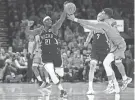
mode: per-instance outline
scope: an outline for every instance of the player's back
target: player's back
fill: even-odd
[[[109,25],[110,29],[108,29],[108,34],[107,34],[110,40],[113,40],[111,41],[115,44],[113,45],[125,44],[124,38],[121,36],[117,28],[117,24],[115,20],[111,18],[111,19],[106,20],[105,22]]]
[[[113,19],[109,19],[105,21],[109,26],[107,33],[106,33],[109,39],[109,40],[111,47],[111,51],[112,51],[117,48],[119,47],[122,48],[120,47],[125,48],[126,48],[126,44],[124,39],[120,34],[117,28],[117,24],[115,20]]]

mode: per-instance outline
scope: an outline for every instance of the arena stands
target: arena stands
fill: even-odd
[[[18,81],[21,78],[26,81],[27,75],[27,64],[28,66],[27,57],[27,52],[26,48],[28,43],[28,39],[25,35],[25,30],[22,24],[21,23],[22,20],[26,20],[26,19],[34,21],[34,25],[32,29],[37,27],[41,25],[42,23],[42,19],[47,15],[48,15],[52,18],[54,23],[57,19],[58,19],[61,13],[64,0],[12,0],[8,0],[4,2],[4,0],[3,1],[1,5],[0,3],[0,41],[2,37],[3,34],[5,36],[4,39],[7,39],[7,35],[9,38],[9,44],[13,50],[9,51],[7,50],[3,51],[3,45],[1,45],[0,58],[0,70],[1,68],[0,74],[2,74],[0,79],[2,79],[7,81],[11,78],[8,77],[10,76],[4,77],[4,74],[8,75],[6,71],[5,73],[6,66],[7,68],[6,64],[10,65],[16,68],[17,71],[13,72],[17,75],[23,75],[23,77],[21,76],[17,77]],[[61,45],[61,50],[62,56],[64,60],[65,74],[64,80],[67,81],[71,81],[75,80],[80,81],[85,80],[86,82],[88,75],[88,71],[87,73],[89,55],[88,55],[91,51],[91,43],[86,49],[83,45],[87,35],[84,31],[82,27],[77,24],[72,22],[68,20],[65,20],[64,24],[60,30],[59,29],[59,33],[58,37],[60,38],[59,40],[62,46]],[[117,0],[101,0],[88,0],[69,0],[77,4],[77,10],[75,14],[77,17],[82,18],[95,20],[96,18],[97,13],[109,4],[113,9],[114,11],[114,18],[124,20],[124,30],[125,31],[120,34],[126,39],[127,44],[126,59],[124,60],[125,66],[128,76],[133,76],[129,74],[132,71],[130,70],[134,68],[133,64],[134,60],[133,52],[134,48],[133,43],[133,37],[134,33],[133,29],[134,25],[133,20],[133,11],[132,7],[128,8],[128,5],[134,5],[128,0],[127,0],[123,2],[123,0],[118,0],[120,1],[117,6],[114,2],[118,2]],[[95,80],[102,81],[105,77],[105,75],[102,75],[104,77],[100,77],[101,73],[96,75]],[[10,58],[15,60],[11,60],[11,62],[7,62],[7,59],[11,59]],[[35,79],[34,78],[32,74],[31,80]],[[120,74],[118,73],[117,72],[116,76]],[[11,64],[15,62],[15,65]],[[127,67],[130,65],[131,68]],[[97,71],[100,70],[99,68]],[[10,71],[12,70],[7,70]]]

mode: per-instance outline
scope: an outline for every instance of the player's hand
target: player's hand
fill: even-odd
[[[34,21],[28,21],[28,26],[32,26],[34,23]]]
[[[71,15],[67,15],[67,18],[72,21],[74,21],[75,17],[75,15],[73,14]]]
[[[44,30],[44,26],[43,25],[39,28],[42,30]]]
[[[71,3],[69,1],[65,1],[64,3],[64,7],[67,3]]]
[[[88,45],[88,43],[86,42],[84,42],[84,47],[87,47]]]

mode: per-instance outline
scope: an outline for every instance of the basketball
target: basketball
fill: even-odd
[[[76,9],[76,7],[74,3],[67,3],[66,5],[65,3],[64,9],[67,14],[71,15],[75,13]]]

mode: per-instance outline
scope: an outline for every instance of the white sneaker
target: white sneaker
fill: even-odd
[[[110,94],[114,93],[119,94],[120,93],[120,89],[119,86],[114,86],[109,89],[111,90],[109,90],[105,93]]]
[[[123,84],[121,88],[121,90],[123,90],[124,91],[127,87],[128,84],[132,82],[132,78],[128,77],[127,78],[127,79],[122,82]]]
[[[94,95],[95,93],[95,91],[93,90],[87,90],[89,91],[85,94],[90,95]]]
[[[104,89],[104,92],[107,92],[112,90],[113,88],[114,90],[114,84],[113,83],[109,83],[105,91]]]

